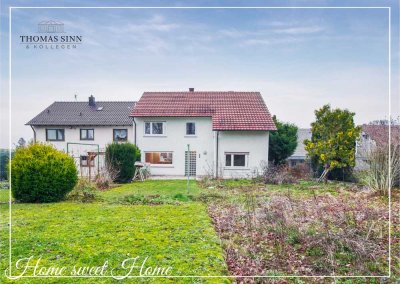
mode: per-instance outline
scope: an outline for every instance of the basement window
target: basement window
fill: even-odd
[[[248,167],[248,157],[249,153],[225,153],[225,167],[239,167],[243,168]]]
[[[95,162],[94,158],[90,159],[90,164],[89,163],[89,156],[85,155],[81,155],[80,158],[80,166],[83,167],[89,167],[89,164],[91,168],[95,166]]]

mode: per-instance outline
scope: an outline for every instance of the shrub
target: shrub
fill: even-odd
[[[372,151],[369,155],[369,159],[370,167],[365,173],[362,180],[364,183],[381,195],[389,195],[389,188],[394,186],[399,183],[400,173],[400,146],[392,145],[391,149],[391,153],[389,158],[389,147],[390,146],[386,145],[378,147]],[[390,157],[390,168],[389,165],[389,159]]]
[[[268,184],[289,184],[296,183],[296,179],[292,174],[290,171],[289,167],[286,165],[281,165],[273,166],[275,165],[271,165],[269,166],[264,168],[263,173],[264,182]]]
[[[11,180],[13,197],[18,201],[23,202],[55,202],[64,199],[66,194],[72,190],[76,184],[78,179],[76,166],[72,157],[65,153],[58,151],[52,145],[38,144],[33,144],[27,147],[17,149],[11,163]]]
[[[73,190],[69,193],[68,198],[68,199],[83,202],[85,203],[94,201],[96,198],[96,190],[97,190],[96,186],[87,179],[85,178],[80,178],[76,186],[75,186]]]
[[[100,174],[96,176],[95,183],[97,188],[103,190],[108,189],[110,188],[110,184],[112,180],[110,180],[106,175],[102,175]]]
[[[0,149],[0,180],[8,180],[7,171],[8,164],[9,160],[9,154],[8,150],[2,149]],[[13,151],[11,154],[13,155]]]
[[[135,167],[134,165],[138,158],[140,159],[140,151],[136,145],[129,143],[112,143],[107,146],[106,151],[106,163],[107,167],[113,168],[117,173],[113,181],[116,182],[128,182],[132,180],[135,171]]]
[[[306,163],[301,163],[296,165],[289,169],[291,175],[297,179],[301,179],[306,180],[313,178],[312,177],[311,169],[309,164],[305,162]]]

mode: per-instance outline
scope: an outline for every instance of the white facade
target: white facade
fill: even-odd
[[[113,143],[113,129],[126,129],[128,134],[127,141],[133,143],[134,135],[133,131],[132,126],[33,126],[36,134],[36,142],[46,142],[50,143],[59,150],[67,152],[67,143],[71,143],[94,144],[99,145],[100,151],[104,151],[107,144]],[[64,129],[64,137],[63,141],[48,141],[46,138],[46,129]],[[94,129],[94,140],[82,140],[80,136],[80,129]],[[94,148],[89,146],[85,148],[89,148],[92,152]]]
[[[136,143],[142,153],[141,157],[143,162],[151,163],[151,175],[182,176],[186,175],[185,170],[188,170],[187,160],[185,156],[188,149],[188,143],[192,154],[190,160],[197,176],[212,175],[226,178],[245,177],[250,177],[261,170],[261,163],[268,161],[268,155],[269,131],[213,131],[211,117],[135,117],[136,131]],[[163,129],[162,134],[145,133],[145,123],[163,123]],[[195,123],[195,135],[187,135],[186,128],[188,123]],[[227,166],[227,160],[232,163]],[[230,154],[230,159],[225,156]],[[148,124],[151,128],[152,124]]]
[[[134,135],[132,126],[127,126],[33,126],[35,133],[36,142],[52,144],[58,150],[63,151],[69,154],[73,157],[81,175],[88,176],[94,176],[104,165],[104,154],[106,146],[114,141],[114,129],[124,129],[127,133],[127,141],[133,144]],[[63,130],[63,137],[59,137],[60,141],[48,139],[49,132],[54,130]],[[90,130],[93,135],[93,139],[81,139],[81,130]],[[97,154],[90,165],[90,175],[89,172],[89,167],[87,157],[90,152]]]

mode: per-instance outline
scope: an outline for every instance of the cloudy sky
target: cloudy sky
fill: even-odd
[[[99,100],[138,100],[144,91],[181,91],[193,87],[197,90],[260,91],[271,113],[284,121],[292,122],[301,127],[308,127],[314,118],[314,110],[327,103],[334,107],[347,108],[356,112],[356,122],[360,124],[388,117],[389,74],[388,69],[389,10],[385,8],[363,9],[162,9],[56,9],[42,8],[38,9],[12,8],[12,45],[11,140],[15,143],[21,136],[28,140],[32,138],[32,130],[24,124],[54,101],[73,101],[76,93],[78,100],[86,100],[92,94]],[[352,1],[178,1],[145,1],[146,6],[271,6],[391,6],[392,54],[392,115],[397,117],[399,113],[398,82],[399,77],[398,66],[399,22],[397,1],[359,1]],[[82,6],[144,6],[144,1],[3,1],[1,5],[1,106],[1,134],[0,147],[8,147],[9,75],[8,68],[9,6]],[[65,35],[82,35],[84,42],[75,49],[65,50],[40,50],[28,49],[20,43],[20,35],[37,35],[38,23],[45,20],[56,20],[64,23]]]

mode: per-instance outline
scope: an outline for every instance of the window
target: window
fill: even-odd
[[[163,135],[165,132],[165,127],[164,122],[145,122],[145,135]]]
[[[191,122],[187,122],[189,123],[186,123],[186,135],[194,135],[196,134],[195,127],[195,123]]]
[[[64,133],[64,129],[46,129],[46,141],[63,141],[65,140]]]
[[[83,156],[80,156],[80,166],[84,167],[88,167],[89,165],[88,160],[89,162],[89,156],[85,155],[81,155]],[[93,156],[90,160],[90,167],[94,167],[95,165],[94,161],[95,162],[94,158]]]
[[[226,153],[225,156],[225,166],[228,167],[247,167],[248,161],[248,153]]]
[[[113,129],[113,140],[116,141],[127,141],[128,132],[127,129]]]
[[[94,129],[80,129],[80,140],[94,140]]]
[[[162,164],[171,165],[173,161],[173,153],[171,152],[146,152],[145,155],[145,161],[146,163],[155,164]]]

